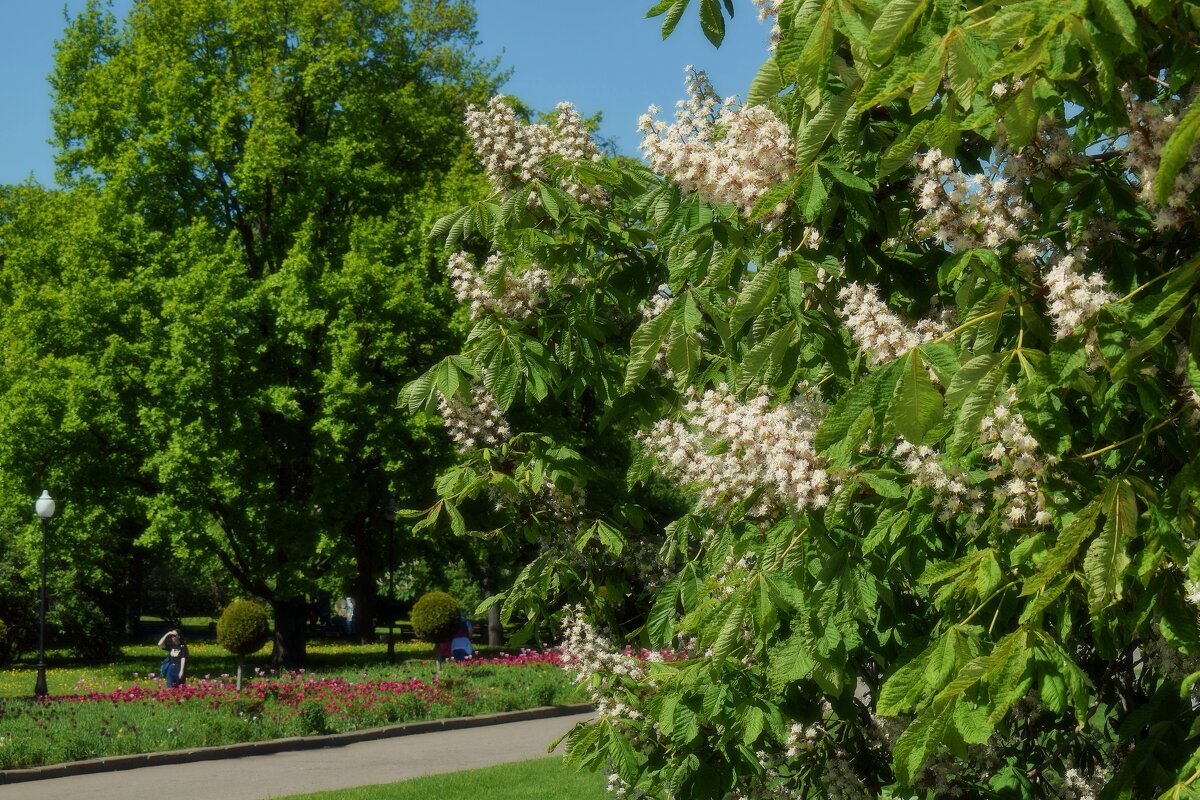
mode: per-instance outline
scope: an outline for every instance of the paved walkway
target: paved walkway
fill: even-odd
[[[396,737],[329,748],[172,765],[145,767],[122,771],[58,778],[0,786],[0,800],[64,800],[136,800],[169,797],[181,800],[264,800],[302,793],[393,782],[419,776],[456,771],[547,756],[547,745],[593,714],[586,714]]]

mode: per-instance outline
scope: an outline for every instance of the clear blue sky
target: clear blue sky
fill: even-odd
[[[719,94],[744,94],[766,54],[767,28],[758,22],[751,0],[735,0],[738,13],[720,50],[714,49],[700,33],[695,8],[691,8],[675,34],[666,42],[661,41],[659,21],[642,18],[653,0],[476,0],[482,56],[499,55],[514,74],[504,89],[539,110],[550,110],[560,100],[572,100],[583,114],[603,112],[602,135],[615,141],[621,153],[637,153],[636,119],[652,102],[670,113],[683,92],[683,68],[689,63],[708,71]],[[50,96],[46,76],[51,72],[53,43],[64,28],[63,8],[73,13],[85,5],[85,0],[0,0],[0,175],[0,184],[22,182],[30,176],[48,185],[53,179],[49,116]],[[114,7],[120,15],[131,5],[130,0],[115,0]]]

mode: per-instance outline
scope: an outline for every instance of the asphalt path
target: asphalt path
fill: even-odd
[[[394,782],[410,778],[546,757],[548,745],[593,714],[577,715],[410,735],[318,749],[150,767],[49,779],[0,786],[2,800],[148,800],[265,800],[297,794]]]

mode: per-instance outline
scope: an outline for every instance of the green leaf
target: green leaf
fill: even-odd
[[[747,96],[747,105],[758,105],[765,104],[777,95],[786,85],[783,74],[775,57],[771,57],[763,63],[751,84]]]
[[[1105,28],[1121,36],[1132,51],[1140,48],[1140,38],[1138,34],[1138,23],[1129,7],[1124,0],[1092,0],[1092,8],[1095,15]]]
[[[845,437],[865,409],[872,408],[877,423],[884,419],[896,384],[900,362],[893,361],[861,380],[843,395],[825,417],[818,431],[815,442],[818,451],[824,451],[841,441]]]
[[[1104,498],[1106,521],[1101,533],[1090,545],[1084,559],[1084,575],[1087,583],[1089,607],[1096,612],[1118,601],[1122,596],[1122,575],[1131,562],[1126,552],[1127,543],[1137,532],[1137,505],[1132,486],[1123,478],[1117,478],[1109,485]]]
[[[1025,581],[1020,596],[1028,596],[1045,590],[1048,584],[1055,580],[1065,572],[1075,558],[1083,542],[1093,534],[1101,509],[1101,498],[1097,498],[1090,503],[1063,529],[1054,547],[1047,555],[1038,572]]]
[[[630,345],[630,354],[626,369],[623,391],[628,392],[637,385],[651,368],[667,337],[672,321],[671,314],[662,313],[643,324],[633,335]]]
[[[913,28],[928,6],[929,0],[889,0],[873,26],[870,35],[869,56],[877,65],[885,62],[899,46],[903,39]]]
[[[995,396],[1005,374],[1009,357],[1004,357],[985,373],[966,394],[958,411],[947,453],[952,456],[961,456],[976,442],[982,420],[993,409]],[[959,374],[966,371],[975,361],[971,361]]]
[[[795,155],[796,167],[798,171],[815,160],[820,153],[825,142],[839,122],[852,110],[857,90],[857,84],[853,84],[838,95],[821,106],[819,111],[802,125],[795,139]]]
[[[758,316],[772,300],[779,289],[778,273],[783,260],[777,259],[759,269],[739,293],[730,321],[730,331],[735,334],[750,320]]]
[[[1189,161],[1192,148],[1200,136],[1200,102],[1193,102],[1187,113],[1174,129],[1163,148],[1154,182],[1156,199],[1161,206],[1167,204],[1179,173]]]
[[[672,34],[686,9],[690,5],[690,0],[676,0],[670,7],[662,26],[662,37],[665,41]],[[656,9],[666,4],[661,3],[654,8]]]
[[[881,180],[899,168],[908,164],[916,152],[923,143],[926,135],[933,124],[933,120],[927,119],[917,123],[913,128],[903,135],[896,138],[888,148],[879,162],[877,170],[877,179]]]
[[[892,421],[900,435],[914,444],[924,444],[926,433],[941,420],[944,412],[942,394],[932,385],[922,358],[917,350],[912,350],[902,361],[901,374],[890,409]]]
[[[700,0],[700,21],[702,30],[710,42],[716,47],[721,46],[725,33],[725,19],[718,0]]]

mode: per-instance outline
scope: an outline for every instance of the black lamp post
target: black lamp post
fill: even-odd
[[[48,695],[45,670],[45,630],[46,608],[46,556],[48,521],[55,514],[56,506],[48,491],[44,490],[35,503],[35,513],[41,520],[42,535],[40,612],[38,670],[34,693],[36,697],[44,697]]]
[[[395,592],[394,581],[395,559],[395,525],[397,504],[394,498],[389,501],[389,507],[385,517],[387,521],[388,535],[388,578],[389,588],[387,662],[392,665],[395,661],[394,624],[395,612]]]

